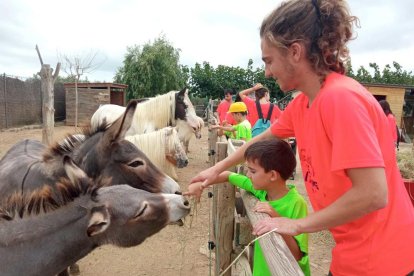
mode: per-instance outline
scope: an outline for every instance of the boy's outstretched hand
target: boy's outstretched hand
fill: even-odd
[[[258,202],[253,209],[254,212],[266,213],[267,214],[271,217],[280,217],[280,216],[268,202]]]

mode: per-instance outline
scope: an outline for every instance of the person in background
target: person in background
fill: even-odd
[[[228,112],[231,113],[233,118],[236,122],[236,124],[231,126],[227,126],[215,125],[211,126],[211,129],[218,129],[224,131],[231,132],[232,134],[231,138],[247,141],[251,140],[251,126],[249,122],[246,118],[247,113],[247,109],[246,105],[242,102],[236,102],[231,104]]]
[[[224,92],[224,98],[219,104],[216,111],[218,116],[219,122],[219,124],[223,125],[222,124],[224,120],[225,122],[225,118],[230,106],[233,102],[232,98],[233,92],[233,90],[231,89],[225,89]]]
[[[294,185],[287,185],[286,181],[292,173],[296,165],[296,159],[291,150],[289,145],[285,141],[277,139],[268,139],[251,145],[245,152],[244,156],[247,166],[247,176],[227,171],[221,173],[215,181],[208,184],[209,185],[229,182],[233,185],[250,192],[260,200],[253,209],[257,212],[265,213],[272,217],[285,217],[295,219],[306,217],[307,213],[307,207],[306,202],[303,197],[299,194]],[[296,259],[305,276],[310,276],[308,249],[308,234],[300,234],[295,236],[287,235],[282,236],[295,259]],[[262,276],[269,276],[271,275],[258,240],[254,245],[253,270],[253,275]],[[190,185],[188,191],[183,194],[187,196],[195,196],[198,202],[204,187],[199,181]]]
[[[231,104],[233,103],[232,96],[234,93],[233,89],[225,89],[224,92],[224,97],[225,97],[219,104],[216,111],[218,116],[219,121],[219,125],[226,127],[230,127],[237,124],[237,122],[236,122],[228,111]],[[232,133],[227,131],[219,130],[218,132],[218,136],[220,136],[225,135],[227,139],[232,137]]]
[[[389,130],[392,135],[393,141],[394,141],[394,145],[398,148],[398,139],[399,135],[398,132],[398,128],[394,114],[392,112],[389,104],[388,101],[384,100],[380,100],[379,102],[387,118],[389,126]]]
[[[266,118],[268,114],[270,106],[270,97],[269,90],[261,84],[259,83],[252,87],[239,92],[239,96],[246,105],[248,109],[248,114],[247,118],[253,127],[259,118],[259,116],[256,105],[256,101],[259,101],[263,116],[263,118]],[[274,105],[270,120],[271,124],[276,120],[277,120],[282,112],[277,105]],[[255,100],[254,100],[248,96],[254,92],[255,96]]]
[[[345,75],[349,53],[346,45],[353,35],[353,26],[359,20],[351,15],[346,0],[291,0],[284,2],[264,19],[260,28],[262,59],[265,65],[265,76],[274,78],[284,92],[296,89],[302,92],[290,102],[277,121],[268,129],[248,142],[231,155],[195,176],[190,182],[203,182],[203,186],[213,183],[224,170],[242,162],[245,150],[252,144],[271,137],[296,137],[298,151],[306,189],[314,211],[306,217],[295,220],[283,217],[263,219],[254,225],[253,233],[259,235],[275,229],[279,234],[295,236],[299,234],[328,230],[332,233],[335,242],[329,274],[335,276],[364,275],[369,276],[414,275],[414,255],[412,251],[414,243],[414,210],[404,186],[397,164],[395,150],[386,117],[379,103],[363,85]]]

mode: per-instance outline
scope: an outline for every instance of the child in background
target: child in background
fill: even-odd
[[[296,165],[296,160],[289,144],[282,140],[276,139],[271,139],[257,142],[248,147],[244,155],[248,169],[247,176],[242,175],[227,171],[222,172],[214,182],[209,185],[228,182],[240,188],[250,192],[258,198],[260,202],[255,206],[254,211],[268,214],[271,217],[286,217],[294,219],[301,218],[307,216],[307,206],[305,200],[297,191],[293,185],[286,185],[286,181],[292,174]],[[301,234],[296,236],[282,235],[293,256],[294,256],[305,275],[310,275],[308,251],[308,234]],[[254,247],[254,252],[253,275],[262,276],[271,275],[258,241],[256,241]],[[201,181],[196,183],[190,184],[189,189],[184,195],[191,195],[199,199],[204,188]]]
[[[394,114],[392,112],[389,104],[388,101],[384,100],[380,100],[379,102],[384,112],[387,117],[388,122],[391,135],[392,135],[394,143],[394,144],[398,149],[398,141],[399,143],[398,134],[398,128]]]
[[[224,126],[219,125],[215,125],[211,126],[211,129],[217,129],[225,131],[232,132],[233,134],[231,138],[247,141],[251,140],[251,125],[246,118],[247,113],[247,109],[246,105],[242,102],[236,102],[231,104],[228,112],[232,114],[232,118],[233,117],[237,124],[232,126],[228,125]]]

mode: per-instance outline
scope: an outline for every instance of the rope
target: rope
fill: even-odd
[[[245,247],[242,251],[232,262],[223,272],[218,275],[220,276],[224,275],[227,271],[227,270],[231,268],[233,264],[237,261],[249,246],[256,241],[268,235],[273,232],[274,232],[279,228],[275,228],[270,231],[256,238],[249,242],[249,244],[245,246]]]

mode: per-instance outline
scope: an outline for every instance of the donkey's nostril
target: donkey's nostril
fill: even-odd
[[[180,195],[182,195],[182,192],[180,191],[176,191],[175,194]]]
[[[189,202],[186,198],[183,203],[185,206],[189,206]]]
[[[188,164],[188,160],[185,160],[184,163],[186,166]]]

